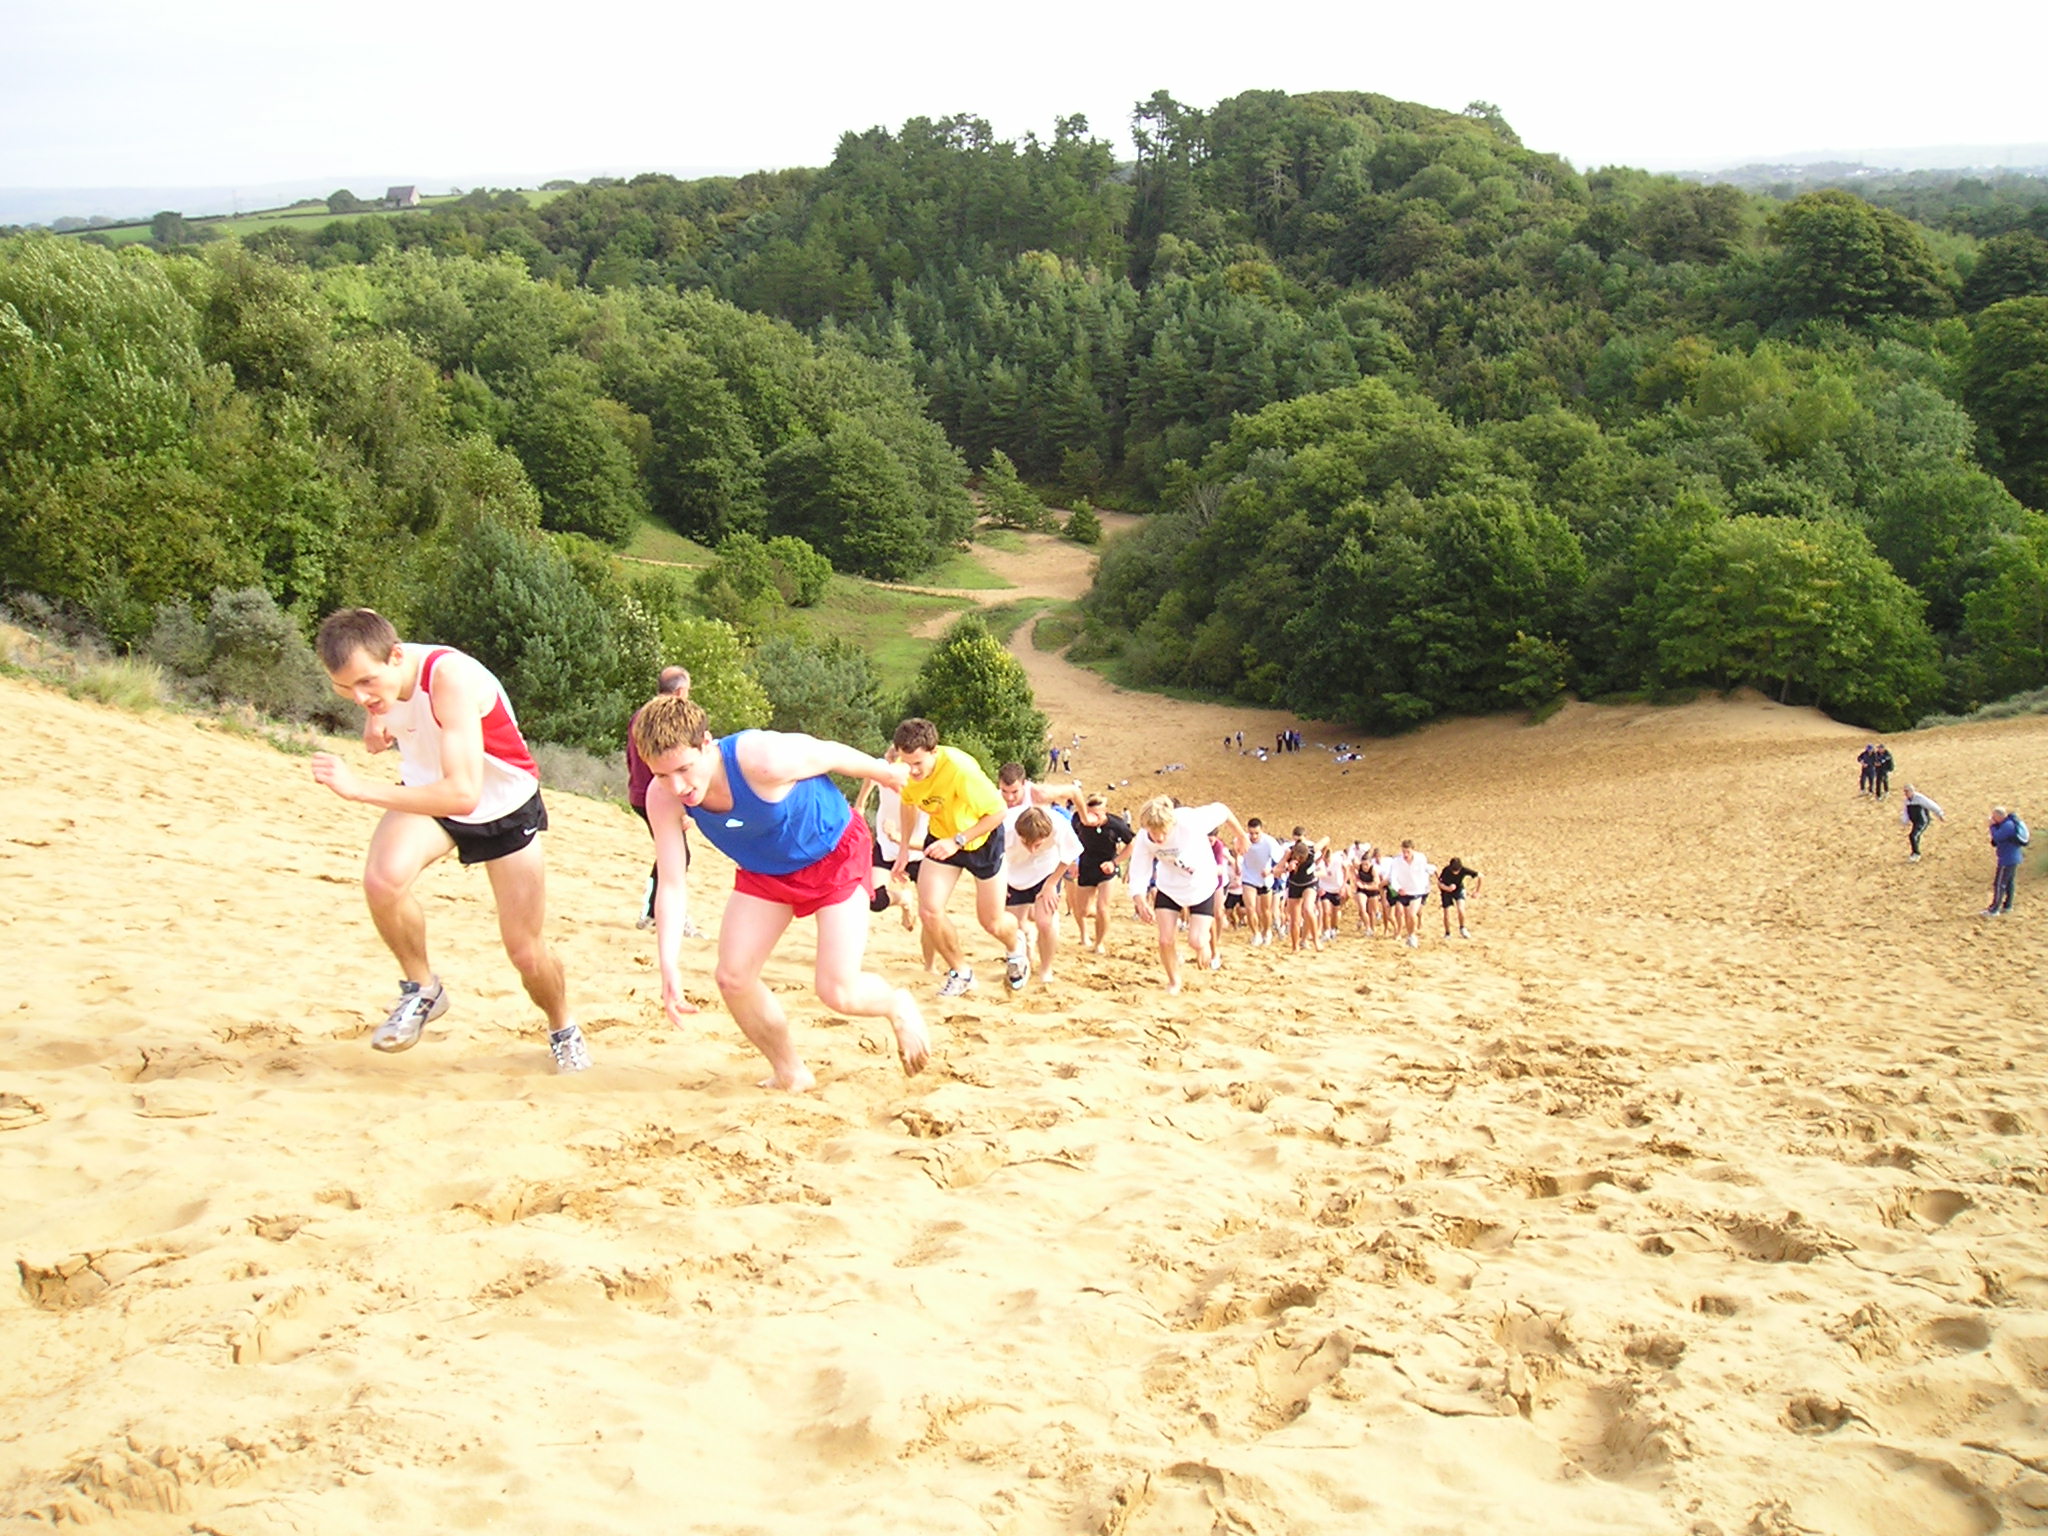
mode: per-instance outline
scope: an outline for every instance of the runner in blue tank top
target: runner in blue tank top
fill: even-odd
[[[714,739],[701,706],[669,694],[649,702],[632,725],[636,747],[654,773],[647,805],[660,870],[655,917],[665,1013],[673,1026],[695,1009],[683,996],[678,964],[686,876],[682,831],[685,816],[739,867],[720,927],[716,982],[730,1012],[773,1069],[763,1086],[803,1092],[816,1080],[797,1052],[781,1004],[761,979],[762,969],[793,917],[815,916],[818,924],[815,981],[818,998],[837,1014],[890,1019],[906,1076],[922,1070],[931,1049],[921,1015],[909,993],[862,969],[868,929],[869,834],[826,775],[836,773],[902,789],[908,770],[838,743],[793,733],[746,731]]]

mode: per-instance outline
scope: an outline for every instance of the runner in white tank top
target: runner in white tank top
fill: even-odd
[[[373,754],[396,746],[402,759],[399,785],[364,779],[333,753],[314,754],[312,776],[340,797],[383,809],[365,865],[364,889],[378,932],[402,968],[401,996],[370,1040],[379,1051],[402,1051],[419,1042],[426,1024],[447,1010],[448,996],[429,961],[424,917],[412,888],[426,867],[454,851],[464,864],[483,864],[489,876],[505,947],[531,1000],[548,1016],[550,1048],[559,1071],[579,1071],[590,1065],[587,1049],[568,1006],[563,970],[544,939],[545,869],[538,834],[548,825],[537,770],[500,683],[480,662],[448,647],[401,645],[390,622],[367,608],[333,613],[321,626],[317,648],[336,690],[365,708],[364,747]]]
[[[396,701],[384,716],[384,725],[401,757],[401,781],[408,786],[431,785],[443,779],[442,727],[433,714],[432,699],[435,673],[447,664],[470,670],[481,680],[486,706],[482,714],[483,778],[479,802],[473,811],[443,819],[476,826],[497,821],[518,811],[540,790],[539,770],[519,729],[512,707],[499,680],[477,660],[447,646],[416,647],[419,658],[418,681],[410,696]]]

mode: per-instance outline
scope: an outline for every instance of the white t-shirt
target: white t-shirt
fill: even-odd
[[[897,791],[885,785],[879,785],[874,827],[875,837],[887,862],[893,863],[899,848],[898,838],[901,822],[900,817],[901,801]],[[915,817],[912,846],[912,858],[920,857],[929,822],[928,815],[920,810]]]
[[[1388,879],[1394,892],[1412,896],[1426,896],[1433,888],[1434,868],[1418,851],[1410,857],[1395,856],[1386,861]]]
[[[1016,830],[1016,821],[1029,806],[1018,806],[1005,815],[1004,879],[1009,888],[1017,890],[1028,889],[1080,858],[1083,850],[1079,839],[1067,818],[1041,807],[1053,827],[1051,835],[1036,852],[1025,848]]]
[[[1148,831],[1140,829],[1132,846],[1129,885],[1134,892],[1145,890],[1155,879],[1159,890],[1184,907],[1196,905],[1214,895],[1221,882],[1221,873],[1209,843],[1210,835],[1229,817],[1228,807],[1220,802],[1198,807],[1177,807],[1172,826],[1164,838],[1155,840]]]

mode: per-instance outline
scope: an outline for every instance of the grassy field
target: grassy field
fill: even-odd
[[[709,566],[715,556],[710,548],[687,538],[654,517],[644,515],[638,519],[632,535],[621,554],[629,560],[695,567]]]
[[[336,215],[323,205],[251,211],[240,215],[192,216],[186,220],[189,227],[211,229],[221,234],[239,237],[282,225],[313,231],[339,219],[363,216],[397,217],[455,204],[461,199],[454,194],[422,197],[416,209],[365,208],[354,214]],[[145,221],[66,232],[73,236],[96,235],[117,246],[145,242],[151,238],[151,222]],[[561,195],[561,190],[547,191],[521,190],[520,195],[534,208],[542,207]]]
[[[949,588],[965,590],[999,590],[1011,587],[1013,583],[997,575],[975,556],[972,550],[954,552],[942,563],[910,579],[918,586]],[[984,536],[980,541],[1001,547],[994,538]]]
[[[911,631],[948,619],[971,606],[958,600],[898,590],[854,578],[834,576],[823,602],[806,614],[818,633],[844,638],[861,648],[874,662],[886,692],[899,692],[908,687],[919,668],[936,643],[934,638],[913,638]]]

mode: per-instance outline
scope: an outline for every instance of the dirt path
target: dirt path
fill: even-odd
[[[1223,793],[1223,779],[1239,775],[1240,754],[1222,747],[1223,736],[1243,732],[1247,754],[1262,740],[1270,745],[1276,732],[1293,726],[1316,740],[1334,741],[1336,732],[1283,711],[1183,700],[1120,688],[1093,670],[1070,663],[1063,653],[1037,649],[1029,622],[1013,634],[1009,648],[1027,671],[1038,703],[1051,720],[1051,741],[1065,749],[1073,745],[1079,774],[1090,787],[1112,785],[1135,794],[1150,778],[1185,799]],[[948,592],[989,607],[1034,597],[1070,601],[1084,596],[1093,578],[1097,552],[1049,534],[1024,534],[1022,549],[981,548],[978,558],[1012,585],[1003,589]],[[1318,770],[1329,763],[1328,753],[1313,749],[1262,765],[1278,780],[1292,780],[1312,762]],[[1101,512],[1106,536],[1116,536],[1142,521],[1131,514]],[[1174,762],[1184,765],[1180,770],[1161,772]]]

